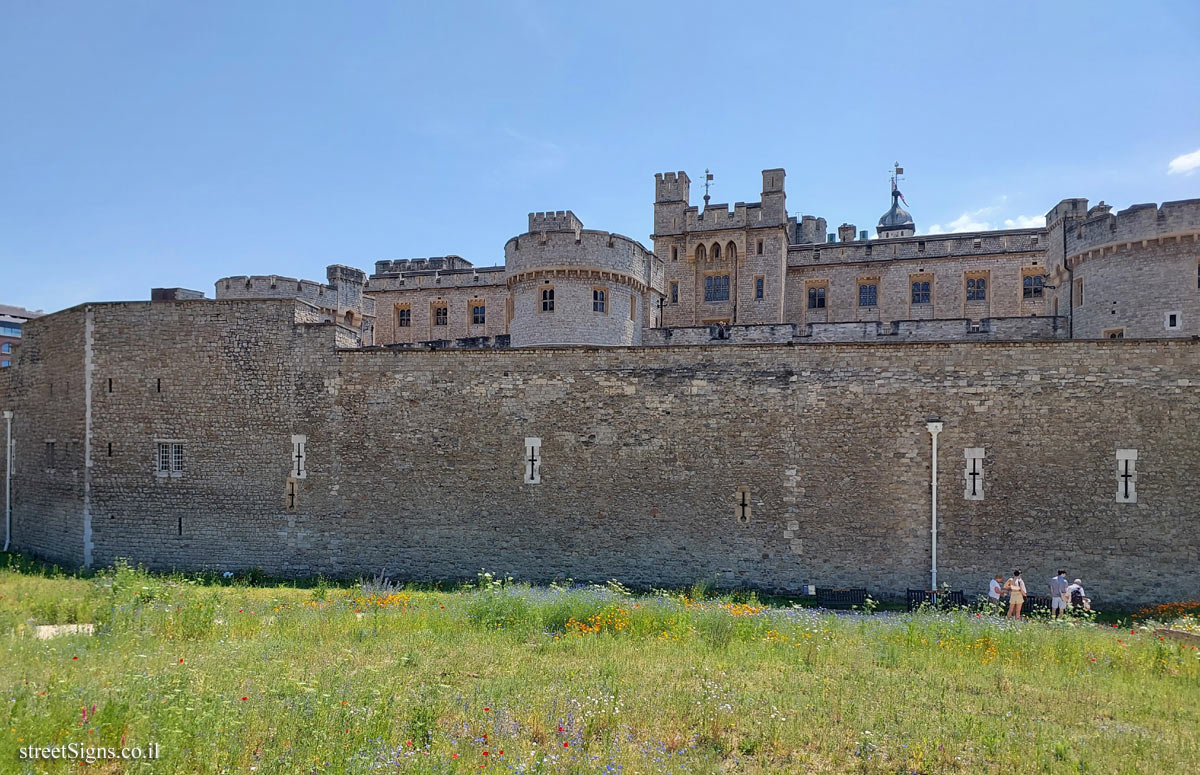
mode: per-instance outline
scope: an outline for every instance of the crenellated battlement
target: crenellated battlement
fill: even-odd
[[[335,264],[327,267],[327,278],[331,286],[337,287],[343,284],[364,285],[366,280],[366,274],[362,270],[348,266]]]
[[[473,269],[473,263],[457,255],[445,256],[375,261],[375,272],[373,276],[398,276],[409,272],[450,271],[468,270]]]
[[[1042,254],[1047,248],[1046,231],[1038,229],[1019,229],[998,231],[957,233],[845,242],[818,242],[790,245],[787,252],[789,266],[797,266],[867,262],[885,262],[899,260],[924,260],[940,258],[960,258],[965,256],[1022,253]]]
[[[1062,219],[1076,219],[1085,216],[1088,210],[1088,198],[1068,198],[1062,200],[1045,215],[1047,227],[1052,227]]]
[[[1081,223],[1068,226],[1066,236],[1068,257],[1074,257],[1112,245],[1135,243],[1167,236],[1191,235],[1200,233],[1200,198],[1156,204],[1137,204],[1113,214],[1103,203],[1089,212],[1090,217]]]
[[[507,276],[511,277],[516,274],[546,267],[584,267],[628,276],[650,287],[654,280],[653,264],[657,259],[651,251],[635,240],[620,234],[596,230],[583,230],[578,233],[560,231],[527,233],[510,239],[505,247]]]
[[[215,284],[215,298],[219,300],[241,298],[301,298],[311,301],[328,295],[331,299],[336,298],[336,287],[319,282],[276,275],[262,275],[260,276],[232,276],[219,279]]]
[[[560,211],[531,212],[528,216],[528,229],[529,233],[544,232],[580,232],[584,226],[571,210]]]
[[[686,171],[655,173],[655,203],[674,202],[682,202],[686,204],[689,200],[690,192],[690,179]]]

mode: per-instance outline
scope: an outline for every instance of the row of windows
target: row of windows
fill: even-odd
[[[729,301],[730,296],[730,275],[713,275],[705,277],[705,286],[704,301],[709,302]],[[754,278],[754,299],[764,299],[765,277],[758,276]],[[669,284],[669,303],[674,304],[679,304],[679,284],[676,280]]]
[[[987,301],[987,278],[966,278],[966,300],[970,302],[978,302]],[[1023,298],[1028,299],[1044,298],[1044,277],[1037,275],[1027,275],[1023,282]],[[860,283],[858,287],[858,307],[874,307],[878,305],[878,283]],[[926,280],[912,281],[910,299],[912,304],[931,304],[931,282]],[[826,289],[822,286],[808,288],[808,308],[817,309],[826,307]]]
[[[484,325],[486,321],[486,306],[481,304],[471,306],[470,313],[470,325]],[[406,328],[411,327],[412,323],[411,309],[404,308],[396,310],[396,324],[398,328]],[[443,306],[434,307],[434,326],[448,326],[448,308]]]
[[[607,290],[600,288],[594,288],[592,296],[593,312],[608,313],[608,302]],[[541,311],[548,313],[555,312],[555,290],[551,288],[542,288],[541,293]],[[630,296],[630,320],[636,320],[636,312],[637,296]]]

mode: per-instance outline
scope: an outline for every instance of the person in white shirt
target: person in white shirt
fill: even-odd
[[[997,574],[990,580],[988,598],[989,602],[993,605],[993,613],[998,613],[1002,611],[1001,604],[1001,599],[1003,592],[1002,581],[1003,577],[1002,574]]]
[[[1073,583],[1067,587],[1066,596],[1070,602],[1072,609],[1082,609],[1086,610],[1090,608],[1090,602],[1087,598],[1081,583],[1081,579],[1075,579]]]

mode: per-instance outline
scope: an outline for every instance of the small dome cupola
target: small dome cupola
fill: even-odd
[[[902,208],[899,203],[905,200],[898,188],[897,182],[904,169],[896,163],[894,167],[894,172],[891,178],[891,189],[892,203],[890,208],[880,219],[877,226],[877,235],[881,238],[912,236],[915,232],[915,225],[909,212]]]

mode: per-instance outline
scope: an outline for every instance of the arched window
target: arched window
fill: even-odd
[[[593,312],[606,312],[606,293],[604,289],[598,288],[593,288]]]
[[[714,243],[711,250],[711,256],[713,260],[720,260],[721,256],[721,248],[719,243]]]
[[[701,244],[696,247],[696,261],[706,261],[706,250],[705,246]]]
[[[726,250],[726,256],[728,260],[732,261],[736,260],[737,250],[735,245],[732,241],[727,243]]]

